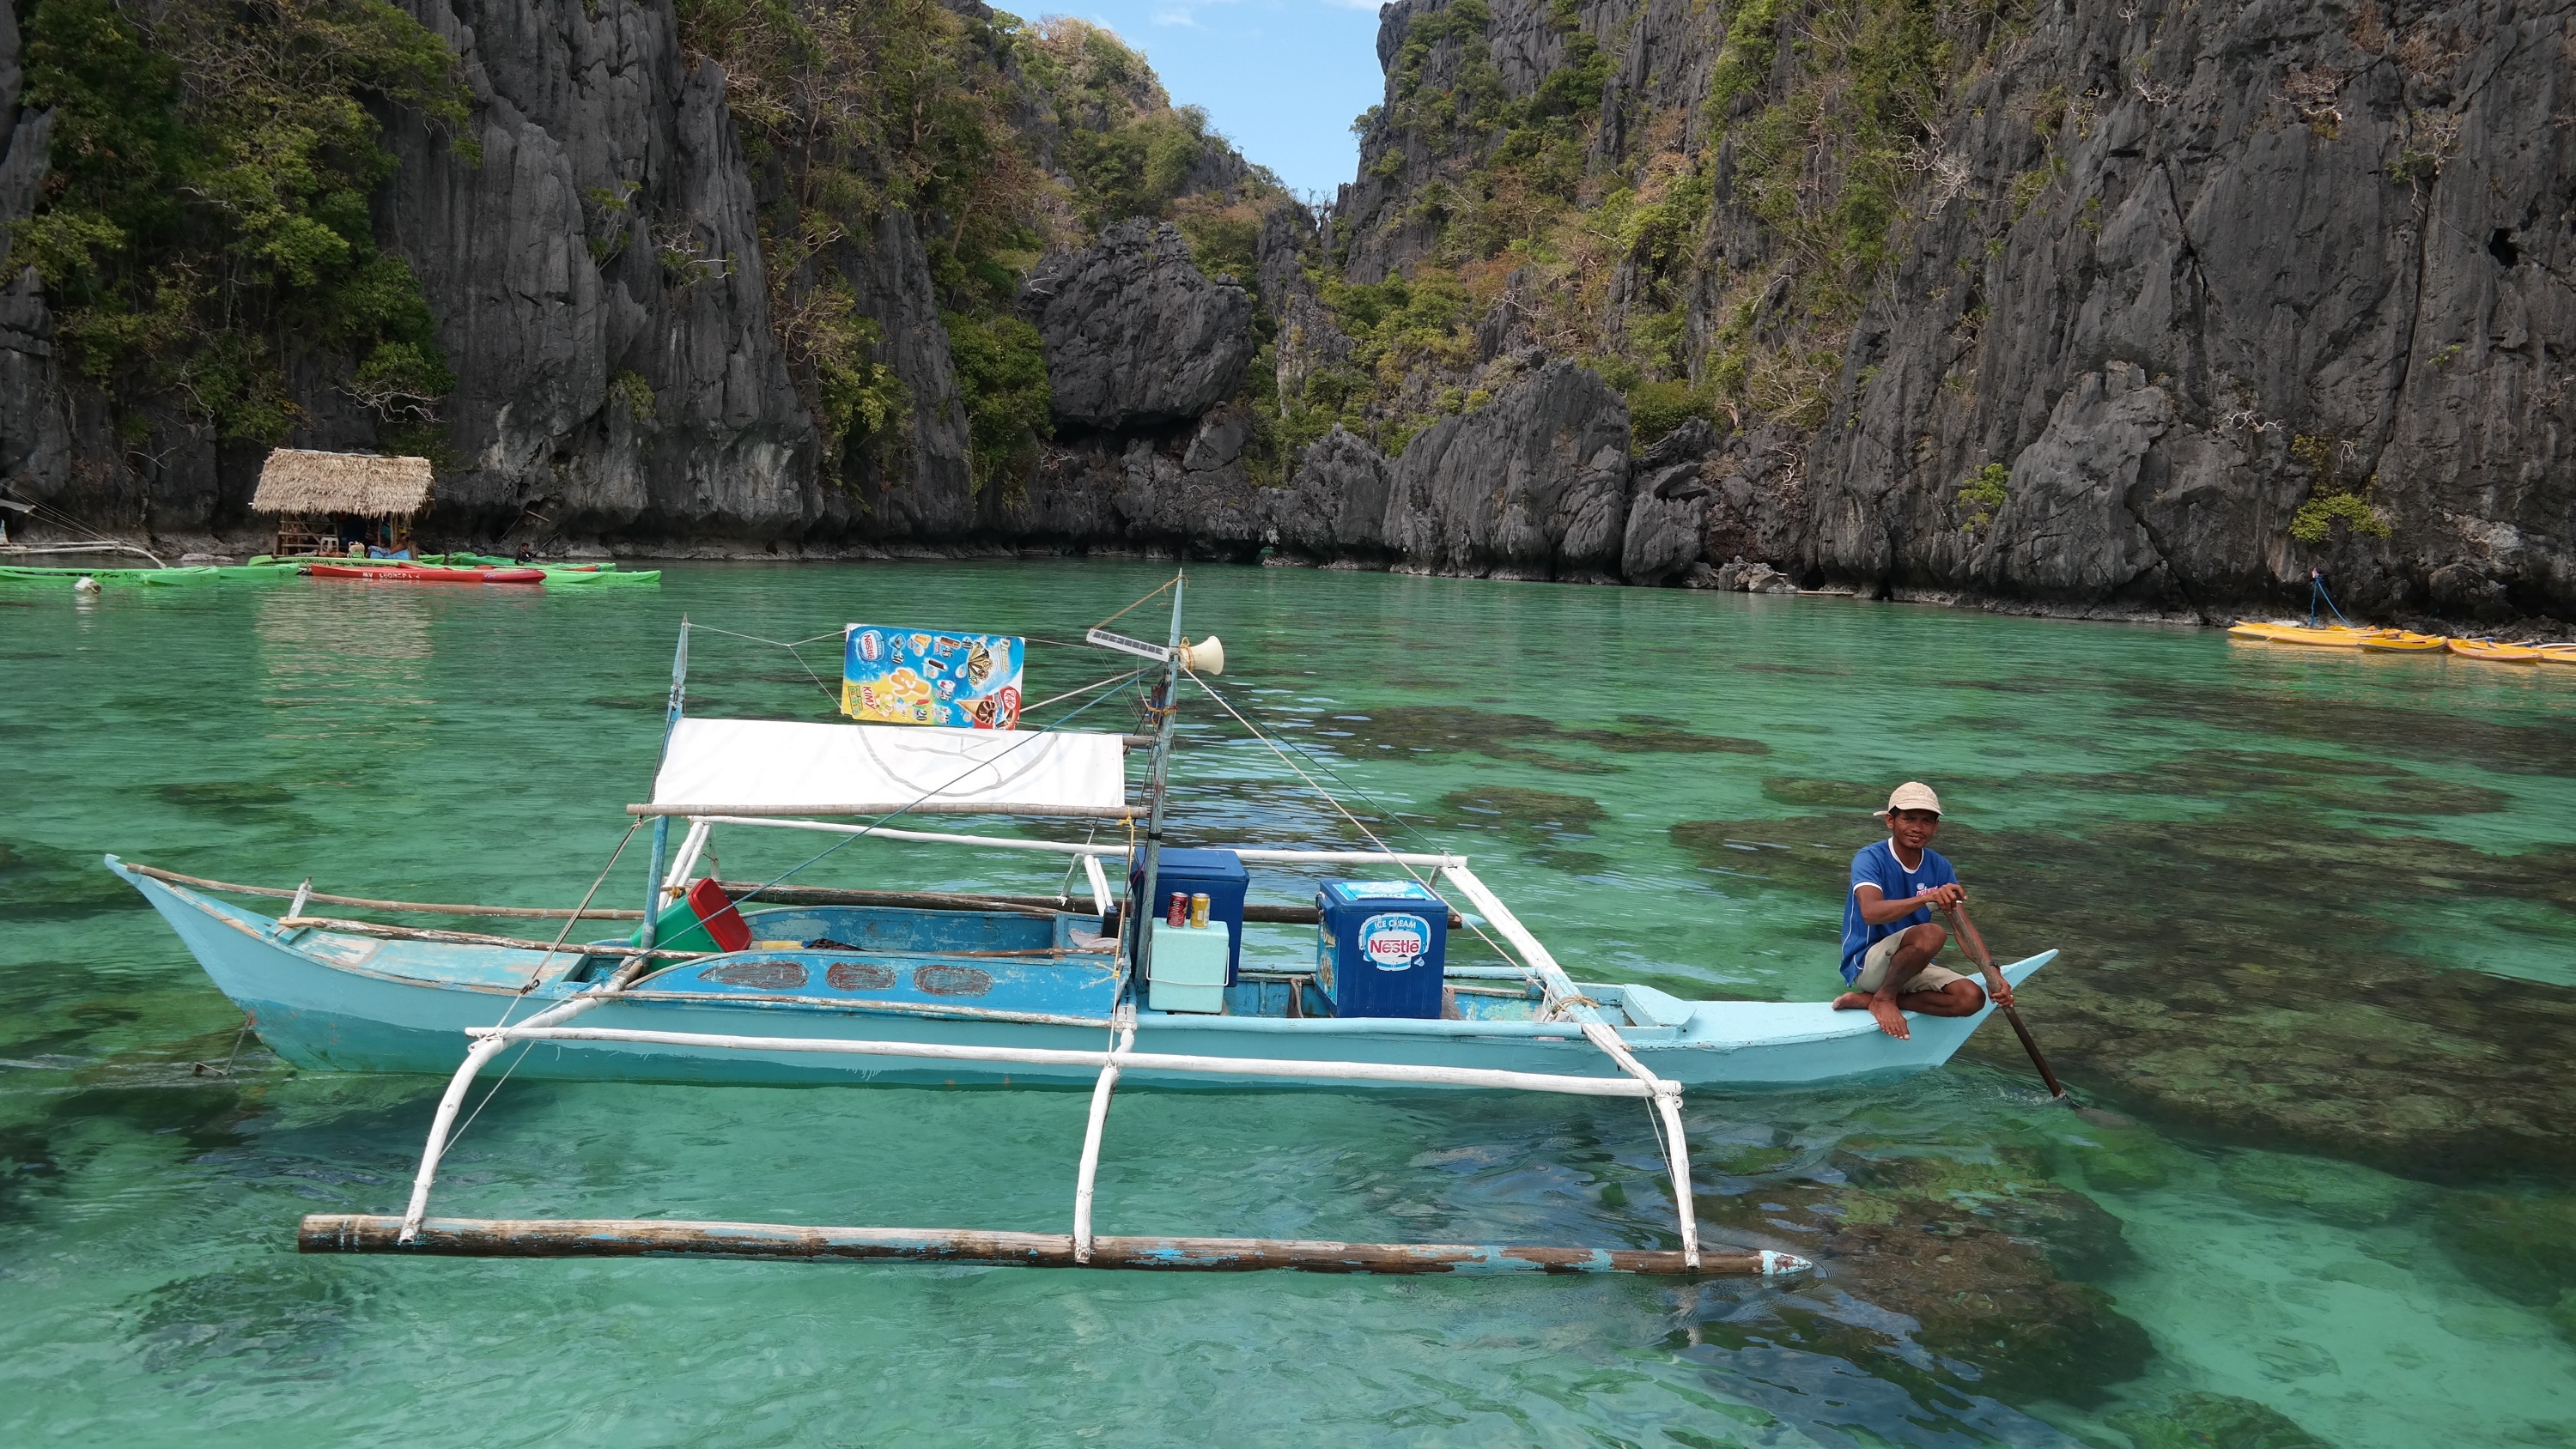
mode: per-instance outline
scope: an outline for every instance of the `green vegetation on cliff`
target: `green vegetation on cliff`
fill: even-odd
[[[1852,325],[1914,219],[1906,200],[1943,184],[1929,149],[1960,88],[1986,63],[2024,0],[1723,0],[1695,11],[1717,60],[1700,98],[1630,120],[1617,147],[1600,146],[1601,95],[1625,33],[1593,35],[1574,0],[1551,0],[1545,10],[1558,55],[1533,90],[1514,97],[1491,53],[1487,0],[1458,0],[1413,18],[1390,66],[1390,105],[1360,118],[1369,177],[1389,185],[1395,198],[1376,223],[1427,227],[1434,243],[1400,278],[1363,288],[1324,278],[1318,292],[1359,347],[1350,366],[1311,371],[1288,402],[1292,431],[1303,437],[1346,422],[1393,449],[1433,415],[1475,405],[1476,392],[1421,384],[1416,373],[1459,377],[1473,359],[1472,327],[1507,302],[1520,327],[1548,353],[1582,359],[1627,395],[1641,443],[1700,413],[1745,427],[1758,418],[1819,427]],[[1708,234],[1719,203],[1756,224],[1757,235],[1720,249]],[[1342,235],[1332,270],[1348,264],[1352,236]],[[1408,151],[1428,152],[1429,166],[1413,168]]]
[[[434,433],[435,405],[454,385],[418,282],[404,260],[378,250],[369,208],[370,191],[396,169],[369,105],[402,106],[452,133],[466,122],[470,99],[444,42],[385,0],[175,0],[145,13],[102,0],[37,0],[20,6],[29,107],[52,109],[54,129],[42,211],[12,230],[9,267],[37,269],[72,363],[121,404],[166,396],[228,440],[277,443],[305,418],[287,379],[298,366],[314,366],[375,417],[381,443],[419,448]],[[127,411],[122,426],[136,442],[151,425],[144,412]]]
[[[942,219],[918,229],[955,347],[962,332],[981,365],[959,372],[980,485],[1010,460],[1028,456],[1047,427],[1046,393],[1033,337],[1003,324],[1017,276],[1042,245],[1040,208],[1048,183],[1009,122],[1016,96],[1006,69],[1007,37],[994,26],[924,0],[680,0],[678,11],[686,49],[725,66],[728,103],[764,183],[760,231],[774,329],[825,442],[827,477],[865,463],[881,476],[900,462],[916,401],[884,357],[881,327],[860,313],[841,266],[846,248],[867,246],[889,208]],[[1034,396],[1016,382],[1034,362],[1040,382]]]
[[[978,491],[1025,477],[1050,426],[1050,392],[1037,331],[1013,312],[1021,277],[1047,246],[1076,243],[1104,224],[1135,217],[1178,220],[1204,252],[1240,253],[1248,275],[1253,197],[1277,189],[1264,173],[1246,171],[1195,108],[1174,108],[1144,58],[1095,25],[1056,17],[1029,26],[1011,15],[966,16],[932,0],[678,0],[684,45],[726,67],[729,104],[765,183],[761,230],[775,328],[824,438],[831,475],[894,474],[918,404],[885,360],[881,328],[860,312],[838,265],[841,247],[864,244],[890,210],[910,212],[928,258],[964,408]],[[1211,194],[1207,181],[1230,172],[1247,176],[1239,194]]]

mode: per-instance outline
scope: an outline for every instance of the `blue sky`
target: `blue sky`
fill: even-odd
[[[1003,0],[997,7],[1031,20],[1061,12],[1106,26],[1150,59],[1176,104],[1200,105],[1250,161],[1270,167],[1293,191],[1331,193],[1356,175],[1357,146],[1347,127],[1354,117],[1383,98],[1383,78],[1375,56],[1377,0],[1069,0],[1059,5]]]

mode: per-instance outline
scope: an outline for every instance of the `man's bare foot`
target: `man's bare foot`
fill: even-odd
[[[1910,1029],[1904,1019],[1903,1014],[1894,1000],[1872,995],[1866,1005],[1880,1028],[1889,1035],[1900,1040],[1910,1040]]]
[[[1870,993],[1855,991],[1843,993],[1833,1001],[1832,1008],[1836,1010],[1866,1010],[1873,998]]]

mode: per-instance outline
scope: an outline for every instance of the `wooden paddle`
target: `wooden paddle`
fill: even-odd
[[[2005,1003],[2000,1007],[2056,1101],[2073,1108],[2079,1106],[2058,1081],[2036,1042],[2014,1006]],[[1992,979],[2002,979],[1985,944],[1961,904],[1942,908],[1951,923],[1952,932],[1977,965]]]

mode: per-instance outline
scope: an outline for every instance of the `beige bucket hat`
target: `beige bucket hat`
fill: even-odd
[[[1883,816],[1899,810],[1923,810],[1938,816],[1942,814],[1942,807],[1938,796],[1929,786],[1917,781],[1907,781],[1893,790],[1884,809],[1876,813]]]

